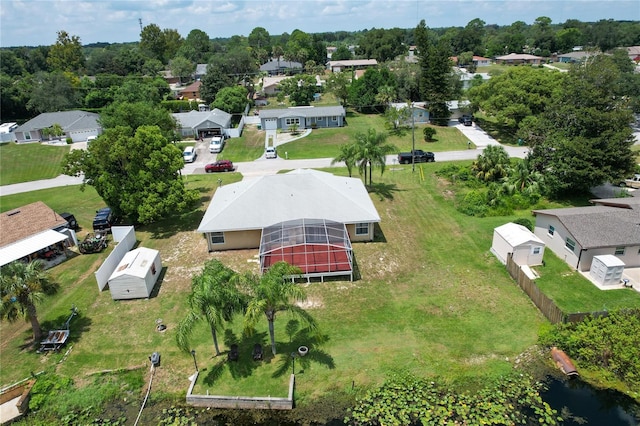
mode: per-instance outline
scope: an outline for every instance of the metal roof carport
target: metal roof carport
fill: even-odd
[[[46,230],[46,231],[36,234],[24,239],[1,248],[0,251],[0,266],[3,266],[17,260],[36,252],[42,249],[60,242],[68,238],[68,236],[53,230]]]

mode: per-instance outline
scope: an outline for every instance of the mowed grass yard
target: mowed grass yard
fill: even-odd
[[[205,327],[197,328],[193,341],[201,374],[196,390],[213,394],[286,396],[291,351],[303,344],[311,346],[311,353],[296,365],[296,398],[299,404],[327,393],[380,383],[388,373],[402,369],[424,376],[441,376],[453,383],[475,383],[511,369],[514,357],[535,343],[539,326],[545,321],[523,293],[514,285],[503,268],[489,252],[493,228],[513,218],[472,218],[461,215],[453,207],[446,184],[433,175],[440,163],[422,165],[427,180],[423,182],[407,167],[394,167],[381,178],[376,172],[372,197],[382,220],[373,243],[354,244],[354,253],[362,278],[354,282],[334,281],[305,285],[310,299],[305,306],[314,315],[328,339],[323,345],[287,334],[288,315],[280,314],[275,324],[279,355],[269,356],[266,320],[252,337],[242,337],[240,318],[219,336],[224,351],[232,340],[240,342],[241,362],[229,364],[214,356],[210,333]],[[2,324],[0,383],[9,384],[43,369],[54,369],[83,383],[83,378],[94,372],[145,365],[151,352],[160,351],[163,363],[153,382],[159,393],[180,394],[186,390],[188,376],[193,373],[193,358],[177,349],[174,334],[177,322],[184,316],[191,279],[209,258],[219,258],[237,271],[256,270],[255,249],[208,254],[204,237],[194,232],[217,184],[218,175],[189,176],[188,185],[201,193],[201,204],[194,212],[150,226],[135,229],[141,246],[159,249],[165,267],[157,295],[147,300],[113,301],[108,291],[99,292],[93,274],[107,254],[79,255],[50,271],[62,283],[61,292],[40,306],[39,315],[48,329],[65,321],[74,303],[81,314],[71,322],[70,354],[58,365],[64,353],[39,355],[25,346],[31,333],[26,323]],[[102,204],[91,188],[82,193],[75,186],[4,197],[0,199],[3,210],[39,199],[52,205],[60,197],[75,202],[83,227],[90,222],[91,212]],[[265,361],[255,364],[249,356],[254,341],[261,341],[265,347]],[[169,327],[163,334],[154,330],[158,319]],[[239,174],[224,174],[225,184],[240,178]]]
[[[0,185],[6,185],[36,180],[53,178],[61,174],[62,170],[61,162],[65,154],[69,152],[70,148],[68,145],[57,146],[53,145],[44,145],[39,143],[17,144],[12,142],[0,144]]]
[[[338,128],[322,128],[312,130],[310,135],[282,145],[278,147],[280,157],[284,159],[286,151],[289,159],[334,158],[339,155],[341,145],[355,141],[356,133],[366,133],[371,127],[380,133],[387,134],[387,142],[394,145],[398,148],[398,152],[412,150],[413,136],[411,128],[405,128],[397,132],[391,132],[386,128],[384,118],[378,115],[362,114],[348,110],[346,120],[346,126]],[[233,138],[229,140],[223,152],[219,157],[237,162],[246,161],[253,161],[264,154],[265,130],[258,130],[256,125],[245,126],[241,138]],[[469,149],[467,144],[469,140],[455,127],[443,127],[433,126],[437,132],[433,141],[425,142],[423,135],[423,129],[428,125],[424,124],[415,124],[415,148],[435,152],[463,150]]]

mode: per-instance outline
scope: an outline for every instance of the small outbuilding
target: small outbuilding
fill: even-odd
[[[159,251],[152,249],[141,247],[126,253],[108,280],[109,287],[113,300],[120,300],[127,299],[148,298],[151,294],[153,289],[159,277],[162,267]]]
[[[590,270],[590,274],[591,278],[601,285],[614,285],[620,283],[625,266],[625,263],[617,257],[613,255],[600,255],[592,257],[593,259]]]
[[[514,262],[519,265],[529,265],[527,266],[541,265],[543,259],[545,243],[526,227],[515,223],[510,222],[494,229],[493,239],[491,251],[498,259],[502,263],[506,265],[508,254],[512,253]]]

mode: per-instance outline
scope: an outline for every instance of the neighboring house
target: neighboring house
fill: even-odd
[[[495,58],[496,63],[500,64],[509,65],[516,65],[523,64],[538,65],[545,61],[543,57],[527,54],[522,54],[510,53],[509,55],[501,56]]]
[[[283,109],[275,109],[261,110],[259,114],[262,130],[288,129],[290,125],[297,124],[299,129],[314,128],[319,128],[340,127],[344,126],[346,113],[343,106],[324,106],[320,107],[308,106],[303,106],[299,107],[291,107]]]
[[[198,228],[198,232],[205,234],[209,251],[259,248],[261,264],[265,268],[275,261],[286,260],[303,268],[309,276],[340,275],[352,275],[352,257],[350,241],[371,241],[374,237],[374,225],[380,222],[380,218],[361,179],[335,176],[329,173],[305,169],[299,169],[285,174],[271,175],[222,186],[217,189]],[[351,265],[347,272],[345,261]]]
[[[490,250],[498,259],[502,264],[506,264],[508,256],[511,255],[514,262],[521,266],[525,265],[530,266],[541,265],[543,261],[544,250],[545,246],[544,242],[528,229],[521,225],[510,222],[494,229],[492,245]]]
[[[268,73],[269,76],[291,73],[301,72],[303,67],[300,62],[291,61],[287,61],[282,58],[278,59],[271,59],[260,67],[260,71]]]
[[[562,54],[556,55],[556,61],[562,63],[578,63],[582,62],[590,57],[594,55],[594,52],[580,51],[574,51]]]
[[[232,115],[216,108],[211,111],[192,111],[184,113],[173,113],[172,115],[176,120],[179,133],[183,136],[196,137],[194,138],[205,137],[215,135],[229,135],[228,131],[231,127],[231,121]]]
[[[360,59],[356,60],[352,60],[330,61],[327,62],[327,69],[333,72],[341,72],[346,70],[361,69],[370,67],[374,67],[378,65],[377,60],[373,59]]]
[[[113,300],[149,298],[160,275],[162,268],[161,258],[158,250],[142,247],[140,247],[126,253],[116,268],[108,279],[109,288]]]
[[[0,126],[0,142],[11,142],[15,141],[15,137],[14,130],[19,126],[14,121],[9,123],[2,123]]]
[[[279,86],[280,82],[288,78],[293,78],[289,76],[274,76],[272,77],[263,77],[262,82],[262,91],[265,95],[270,96],[275,95],[280,91]]]
[[[208,67],[208,64],[196,64],[196,69],[193,76],[195,80],[199,80],[206,75]]]
[[[462,82],[462,88],[465,90],[470,88],[472,81],[476,80],[477,78],[481,78],[483,82],[487,81],[491,78],[489,73],[471,73],[462,68],[455,70],[459,77]]]
[[[327,59],[331,60],[332,55],[337,49],[337,47],[335,46],[327,46],[326,49],[326,55]]]
[[[408,118],[404,124],[410,124],[429,123],[429,113],[426,109],[425,102],[414,102],[408,105],[405,101],[405,103],[392,103],[390,106],[398,110],[405,108],[409,108],[412,112],[413,118],[410,113]]]
[[[202,83],[198,80],[185,87],[185,88],[179,91],[179,94],[182,99],[195,100],[200,100],[200,88]]]
[[[623,48],[627,50],[627,51],[629,58],[637,64],[640,63],[640,46],[630,46],[630,47]]]
[[[92,136],[99,136],[102,132],[102,128],[99,123],[99,114],[77,110],[71,111],[43,113],[21,125],[14,130],[15,138],[18,143],[24,142],[45,141],[56,139],[64,140],[69,137],[74,142],[83,142]],[[63,135],[56,137],[44,137],[41,130],[50,128],[55,124],[61,125],[63,131]]]
[[[50,267],[66,259],[66,247],[71,244],[75,237],[74,231],[67,228],[68,222],[44,203],[39,201],[0,214],[0,267],[17,260],[30,261],[37,259],[43,260],[46,266]]]
[[[180,82],[180,78],[176,76],[173,76],[171,71],[169,70],[162,70],[164,71],[160,71],[160,74],[166,82],[170,85],[177,84]]]
[[[602,205],[544,210],[534,210],[532,214],[536,216],[535,233],[559,258],[563,259],[571,266],[580,271],[586,271],[590,270],[593,258],[600,255],[613,255],[620,259],[628,267],[640,267],[640,203],[634,203],[634,208],[616,207]],[[599,202],[612,204],[604,200],[597,200]]]
[[[472,63],[477,67],[487,66],[491,65],[491,59],[482,57],[474,55],[472,58]],[[454,56],[450,58],[454,64],[458,64],[458,56]]]

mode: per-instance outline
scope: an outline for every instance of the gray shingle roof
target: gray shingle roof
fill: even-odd
[[[276,71],[280,69],[301,69],[302,65],[300,62],[279,60],[279,62],[276,60],[272,60],[260,66],[260,71]]]
[[[540,214],[554,216],[560,221],[580,246],[586,249],[601,247],[640,245],[640,211],[631,209],[602,206],[592,206],[590,207],[580,207],[544,210],[534,210],[534,215]]]
[[[284,109],[272,109],[260,110],[259,114],[260,118],[274,118],[297,117],[303,117],[307,118],[316,117],[341,116],[345,116],[345,110],[343,106],[324,106],[320,107],[309,106],[305,107],[292,107]]]
[[[65,132],[93,129],[100,128],[98,121],[99,114],[77,110],[71,111],[55,112],[43,113],[25,123],[17,128],[14,132],[25,132],[44,129],[50,127],[54,124],[59,124]]]
[[[223,128],[228,128],[230,125],[232,115],[217,108],[211,111],[192,111],[185,113],[174,113],[172,114],[182,128],[196,128],[200,124],[207,120],[217,124]]]

